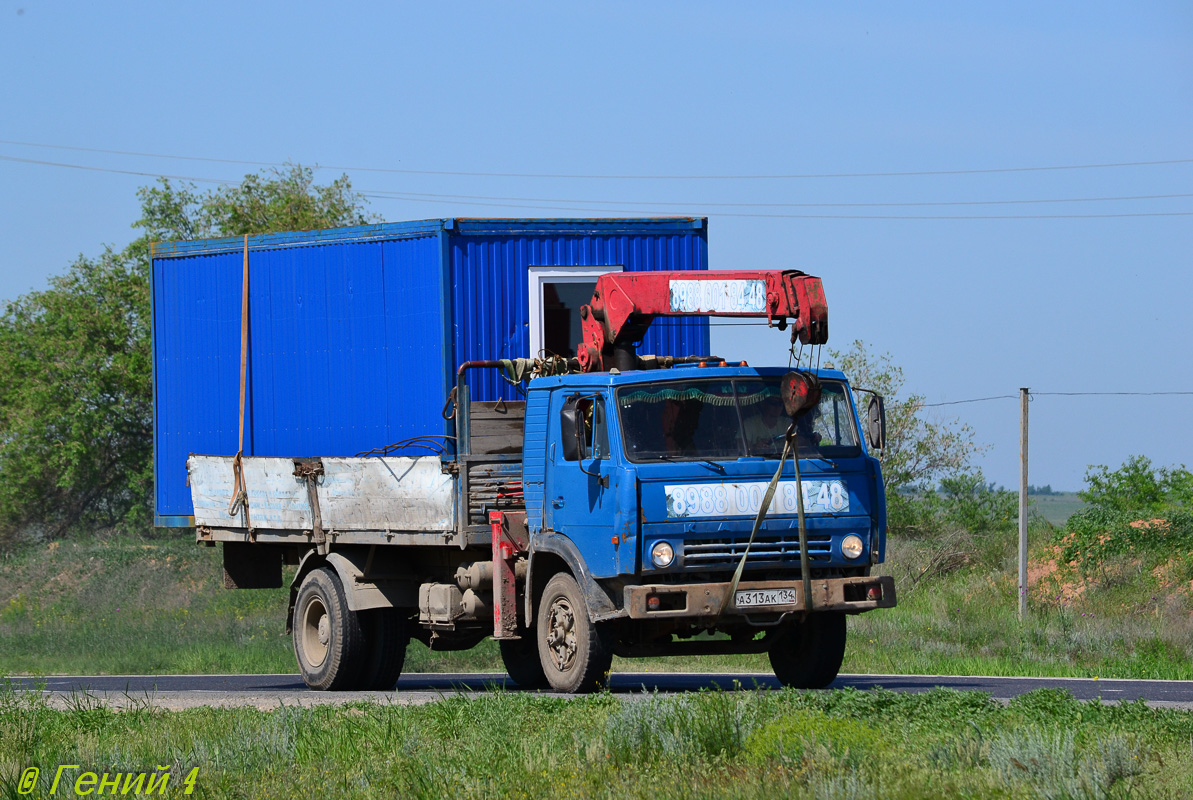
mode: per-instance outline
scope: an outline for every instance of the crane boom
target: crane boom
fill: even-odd
[[[637,368],[637,356],[634,344],[640,340],[655,317],[706,316],[765,317],[770,325],[783,329],[792,321],[791,343],[822,344],[827,341],[827,305],[821,279],[795,270],[746,270],[706,272],[682,271],[607,273],[598,278],[592,300],[580,309],[583,339],[577,346],[577,357],[584,372]]]

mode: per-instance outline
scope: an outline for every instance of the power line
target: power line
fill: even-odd
[[[662,206],[672,206],[706,208],[711,207],[760,208],[862,208],[976,206],[1131,201],[1184,198],[1193,197],[1193,193],[1038,199],[894,202],[856,202],[846,203],[824,202],[784,203],[744,203],[713,201],[708,202],[672,201],[579,200],[575,199],[466,195],[360,190],[371,197],[410,200],[421,200],[425,199],[513,201],[535,203],[579,203],[609,205]]]
[[[97,148],[39,143],[4,140],[0,140],[0,144],[71,151],[76,152],[85,152],[136,157],[165,159],[254,166],[284,166],[284,163],[231,159],[226,159],[196,156],[175,155],[139,152]],[[329,169],[333,167],[322,167]]]
[[[1042,392],[1030,391],[1029,397],[1044,396],[1176,396],[1193,396],[1193,391],[1166,391],[1144,392]],[[1004,399],[1018,399],[1020,395],[999,395],[963,400],[921,404],[922,407],[936,407],[981,402]]]
[[[401,192],[382,190],[360,190],[362,195],[375,199],[392,199],[422,202],[508,201],[519,203],[515,207],[526,208],[525,203],[536,203],[641,206],[663,207],[671,206],[707,208],[713,207],[754,208],[857,208],[976,206],[1131,201],[1190,198],[1193,193],[1179,193],[1093,197],[993,200],[834,203],[830,202],[783,203],[742,203],[715,201],[702,203],[686,201],[658,201],[592,200],[557,198],[541,198]],[[119,169],[0,155],[0,160],[23,163],[138,176],[223,184],[233,184],[233,180]],[[264,162],[236,162],[272,166]],[[502,205],[478,202],[469,204],[486,205]],[[559,210],[588,210],[562,208]]]
[[[999,395],[997,396],[992,396],[962,400],[936,403],[931,403],[919,404],[923,407],[934,407],[954,405],[981,402],[1003,399],[1017,399],[1019,395]]]
[[[120,174],[137,176],[222,184],[231,184],[235,181],[158,173],[97,167],[93,166],[29,159],[0,155],[0,160],[35,165],[52,166],[98,172]]]
[[[820,214],[791,214],[706,211],[710,216],[740,218],[844,220],[1018,220],[1041,219],[1098,219],[1148,217],[1176,217],[1193,216],[1193,211],[1046,214],[966,215]],[[653,216],[667,216],[668,210],[630,209],[618,208],[616,203],[605,203],[608,208],[594,208],[590,206],[542,205],[523,203],[505,203],[484,201],[446,200],[395,197],[390,195],[361,192],[365,197],[410,202],[504,208],[631,214],[649,214]],[[596,204],[601,201],[589,201]]]
[[[872,178],[987,174],[1099,169],[1185,164],[1193,163],[1193,158],[1036,166],[940,170],[822,173],[691,175],[636,175],[561,173],[535,173],[456,171],[323,165],[312,168],[365,172],[470,177],[615,180],[752,180]],[[176,155],[5,140],[0,140],[0,144],[141,157],[184,160],[257,166],[285,166],[276,162],[272,162]]]
[[[726,212],[708,212],[721,217],[783,219],[857,220],[922,220],[926,221],[957,220],[1095,219],[1193,216],[1193,211],[1048,214],[964,215],[893,215],[821,214],[785,214]],[[401,193],[360,192],[363,196],[375,199],[387,199],[410,202],[542,210],[637,214],[648,213],[667,216],[667,210],[646,212],[642,209],[592,208],[591,205],[617,205],[616,201],[565,201],[590,203],[590,206],[534,205],[523,203],[504,203],[492,201],[442,200],[429,197],[403,197]],[[32,159],[0,155],[0,161],[67,168],[89,171],[230,185],[236,182],[231,180],[165,174]],[[1064,201],[1041,201],[1046,202],[1068,202]],[[720,205],[713,203],[709,207]]]
[[[1193,396],[1193,391],[1168,391],[1146,392],[1033,392],[1029,395],[1036,396],[1142,396]]]

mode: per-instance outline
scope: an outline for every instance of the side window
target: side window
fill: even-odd
[[[609,443],[607,419],[603,398],[591,396],[573,397],[564,405],[563,418],[568,419],[571,415],[575,415],[575,425],[569,429],[573,431],[578,427],[580,432],[579,448],[569,447],[575,440],[565,443],[563,450],[565,460],[572,461],[579,459],[603,459],[609,456]],[[564,437],[571,436],[565,430]]]
[[[581,401],[588,403],[589,410],[586,414],[585,445],[586,457],[596,459],[603,459],[609,456],[609,444],[604,401],[602,398],[591,398],[586,401]]]

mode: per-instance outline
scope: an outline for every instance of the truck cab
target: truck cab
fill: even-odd
[[[558,664],[591,656],[599,669],[613,653],[622,656],[770,651],[779,676],[796,685],[821,685],[835,678],[844,649],[845,614],[894,605],[893,582],[870,577],[871,566],[883,560],[886,524],[880,467],[868,450],[852,390],[843,374],[832,369],[815,372],[821,391],[819,402],[795,423],[784,411],[780,382],[787,370],[700,362],[665,370],[617,371],[536,379],[527,388],[523,473],[529,543],[529,588],[524,612],[529,624],[551,625],[552,607],[538,593],[546,574],[570,573],[580,596],[563,599],[574,618],[582,604],[592,625],[603,629],[590,653],[576,652],[576,646],[559,644]],[[813,602],[811,609],[800,589],[799,492],[802,486]],[[759,512],[773,480],[773,497],[760,521]],[[536,638],[540,647],[552,638],[546,629]],[[548,667],[547,681],[559,687]]]

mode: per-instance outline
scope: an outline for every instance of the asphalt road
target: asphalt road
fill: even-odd
[[[503,673],[442,674],[418,673],[402,675],[394,692],[314,692],[307,689],[297,675],[281,674],[251,675],[152,675],[21,677],[7,679],[15,689],[44,692],[56,706],[70,704],[87,695],[112,706],[123,707],[150,702],[161,708],[180,709],[202,706],[251,706],[268,709],[282,705],[309,705],[367,700],[406,704],[424,703],[459,694],[475,696],[495,688],[517,691]],[[840,675],[831,688],[884,689],[902,692],[924,692],[936,687],[983,691],[1003,701],[1042,687],[1066,689],[1079,699],[1107,702],[1145,700],[1149,705],[1193,709],[1193,681],[893,675]],[[674,693],[715,688],[779,688],[773,675],[761,673],[716,674],[704,673],[616,673],[611,676],[611,692],[629,695],[645,692]]]

